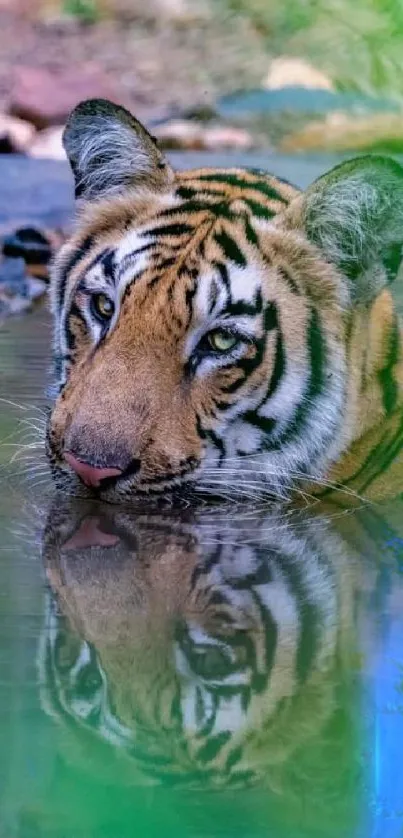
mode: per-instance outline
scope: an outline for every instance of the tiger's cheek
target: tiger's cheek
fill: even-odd
[[[65,337],[67,369],[68,373],[71,367],[79,363],[82,359],[88,355],[93,345],[93,340],[86,323],[78,307],[74,305],[65,325]]]
[[[243,412],[245,404],[258,400],[263,389],[265,391],[272,375],[276,360],[275,347],[275,338],[268,338],[264,351],[257,356],[257,349],[253,346],[239,363],[234,363],[231,367],[220,369],[211,373],[204,378],[195,379],[192,386],[191,401],[198,423],[202,422],[206,429],[224,428],[236,414]]]
[[[80,402],[85,388],[86,377],[85,372],[85,358],[87,353],[81,352],[76,363],[72,362],[66,364],[65,371],[65,378],[66,382],[62,388],[52,408],[48,424],[48,441],[53,452],[56,456],[61,458],[67,431],[70,426],[75,413]],[[84,360],[81,359],[84,354]]]

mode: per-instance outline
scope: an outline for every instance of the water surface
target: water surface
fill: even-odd
[[[47,317],[41,310],[21,320],[9,321],[0,332],[0,396],[10,402],[0,402],[0,660],[0,836],[7,838],[122,838],[126,836],[324,838],[399,838],[403,831],[403,533],[401,502],[361,509],[349,515],[314,508],[291,514],[289,510],[224,508],[157,512],[146,508],[129,511],[52,497],[34,440],[41,423],[50,341]],[[23,441],[32,448],[12,448]]]

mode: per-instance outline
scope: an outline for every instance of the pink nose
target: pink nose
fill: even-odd
[[[101,481],[109,477],[115,477],[122,474],[122,470],[115,468],[101,468],[93,466],[80,460],[74,455],[68,452],[64,454],[64,458],[66,461],[84,483],[87,487],[98,487]]]

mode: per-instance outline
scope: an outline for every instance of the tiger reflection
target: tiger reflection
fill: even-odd
[[[337,534],[322,520],[299,513],[293,517],[279,512],[251,513],[244,509],[239,515],[224,508],[172,515],[135,513],[66,501],[51,511],[44,541],[44,563],[52,592],[39,657],[42,703],[61,723],[75,722],[76,733],[86,731],[124,751],[147,781],[246,786],[266,779],[275,790],[283,783],[283,767],[326,731],[345,702],[350,661],[353,651],[356,564]]]

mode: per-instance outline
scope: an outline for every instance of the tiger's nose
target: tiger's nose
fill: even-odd
[[[87,487],[95,488],[99,487],[100,483],[107,478],[116,477],[122,474],[122,470],[118,468],[107,468],[97,467],[82,461],[70,452],[64,452],[64,458],[69,465]]]

